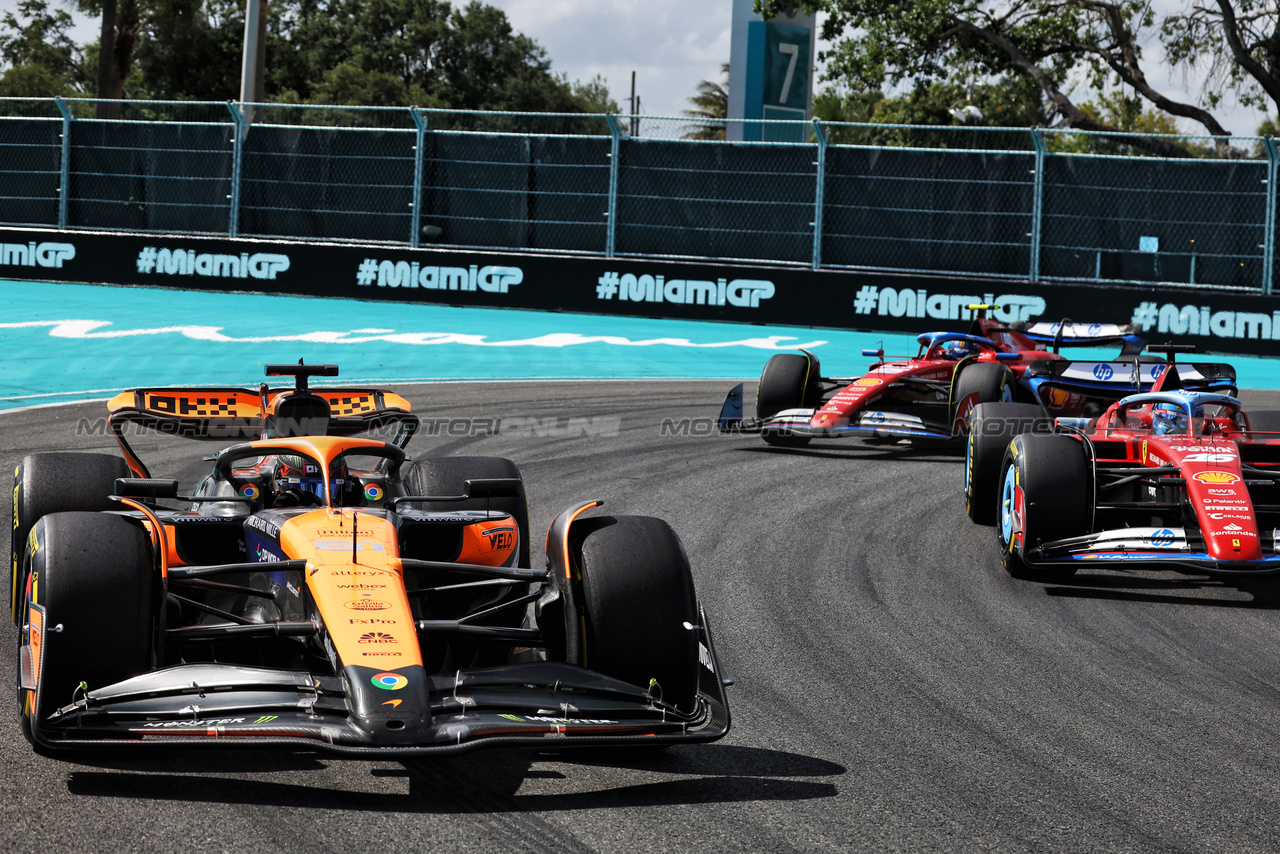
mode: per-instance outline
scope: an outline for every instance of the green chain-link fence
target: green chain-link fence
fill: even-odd
[[[742,261],[843,269],[872,269],[1044,280],[1168,282],[1271,292],[1276,270],[1277,148],[1271,139],[1123,136],[1054,130],[812,123],[799,143],[748,143],[689,138],[730,124],[682,118],[136,101],[120,102],[118,119],[99,120],[92,100],[0,99],[0,224],[392,243],[486,249]]]

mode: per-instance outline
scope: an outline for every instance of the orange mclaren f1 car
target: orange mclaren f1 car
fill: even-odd
[[[492,457],[406,457],[405,447],[419,425],[407,401],[392,393],[365,389],[308,389],[307,377],[337,375],[337,366],[268,365],[267,375],[295,377],[293,389],[138,389],[112,399],[109,422],[124,455],[39,453],[23,459],[15,473],[11,614],[21,628],[18,695],[23,733],[40,752],[90,746],[251,744],[323,750],[352,757],[448,754],[483,746],[666,745],[717,740],[730,728],[724,679],[681,543],[667,523],[651,517],[583,515],[601,501],[583,501],[557,515],[546,537],[547,568],[531,569],[525,489],[515,464]],[[208,474],[182,497],[176,480],[154,478],[126,440],[133,427],[205,439],[231,435],[249,440],[214,453]],[[359,436],[375,429],[391,431],[392,442]]]

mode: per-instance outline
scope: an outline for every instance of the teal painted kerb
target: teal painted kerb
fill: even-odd
[[[141,386],[231,386],[253,388],[263,380],[263,365],[282,362],[338,363],[342,382],[404,383],[437,380],[534,379],[755,378],[772,354],[806,346],[819,356],[827,374],[860,374],[869,364],[861,349],[883,347],[889,354],[912,355],[917,348],[914,336],[802,328],[552,313],[262,295],[0,281],[0,333],[6,368],[0,383],[0,408],[104,397],[119,390]],[[1280,389],[1276,359],[1202,357],[1207,361],[1227,360],[1236,367],[1242,388]],[[1112,359],[1115,349],[1071,350],[1080,359]]]

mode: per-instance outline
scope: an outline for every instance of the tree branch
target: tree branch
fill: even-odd
[[[1230,0],[1218,0],[1218,5],[1221,11],[1224,36],[1236,62],[1255,79],[1276,103],[1280,105],[1280,81],[1271,75],[1261,64],[1254,60],[1249,51],[1242,42],[1237,21]]]
[[[966,21],[957,21],[947,33],[966,34],[987,42],[1008,56],[1012,67],[1016,70],[1031,77],[1053,102],[1058,113],[1067,119],[1069,126],[1074,129],[1107,133],[1119,137],[1120,141],[1165,157],[1192,157],[1186,149],[1161,139],[1132,136],[1119,129],[1092,119],[1080,110],[1045,71],[1026,57],[1012,41],[1000,35],[980,28]]]

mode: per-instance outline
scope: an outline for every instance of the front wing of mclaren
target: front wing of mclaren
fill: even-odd
[[[727,732],[730,722],[723,686],[728,685],[706,628],[700,628],[700,682],[697,707],[693,715],[682,715],[639,688],[574,665],[541,660],[458,672],[451,676],[380,674],[373,668],[348,668],[346,677],[320,676],[304,672],[207,663],[172,666],[84,693],[40,723],[34,737],[47,748],[154,746],[272,747],[322,751],[354,757],[442,755],[495,746],[556,748],[583,745],[625,745],[652,746],[715,741]],[[396,694],[420,676],[429,714],[397,715]],[[383,679],[387,700],[373,708],[360,708],[362,691],[351,691],[346,678]]]

